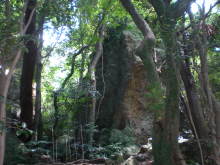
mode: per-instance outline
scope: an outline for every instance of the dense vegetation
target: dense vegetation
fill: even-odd
[[[132,164],[129,160],[134,158],[133,164],[144,162],[148,165],[152,164],[157,165],[220,165],[220,55],[220,25],[219,0],[200,1],[192,0],[0,0],[0,165],[33,164],[41,163],[70,162],[75,163],[86,162],[92,164]]]

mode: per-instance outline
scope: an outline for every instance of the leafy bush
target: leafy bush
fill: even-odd
[[[112,129],[110,136],[110,140],[109,138],[110,144],[114,144],[118,143],[122,145],[124,147],[129,146],[135,144],[135,140],[132,129],[128,127],[127,126],[124,130]]]
[[[87,145],[86,150],[90,158],[94,159],[95,158],[101,158],[112,159],[118,162],[119,163],[123,161],[123,155],[126,154],[127,154],[127,148],[135,145],[135,140],[132,129],[128,127],[127,126],[124,130],[120,130],[116,129],[109,130],[105,129],[104,132],[106,133],[107,131],[110,136],[108,140],[106,140],[106,134],[103,134],[104,137],[99,138],[102,139],[104,142],[99,142],[103,145],[95,146]],[[103,143],[105,142],[109,142],[107,143]]]
[[[24,164],[33,164],[37,163],[38,159],[35,159],[33,156],[32,158],[32,154],[25,154],[28,153],[28,148],[26,148],[24,144],[20,142],[14,134],[10,133],[7,134],[6,144],[5,161],[5,165],[9,165]]]

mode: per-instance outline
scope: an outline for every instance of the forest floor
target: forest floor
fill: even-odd
[[[137,154],[129,155],[127,159],[124,161],[120,162],[117,160],[115,160],[100,158],[92,160],[80,159],[72,162],[64,163],[52,163],[54,162],[41,163],[35,164],[38,165],[152,165],[153,162],[152,159],[151,153],[145,148],[141,148],[139,152]]]

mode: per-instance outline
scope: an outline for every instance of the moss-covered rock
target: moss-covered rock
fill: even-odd
[[[147,143],[147,139],[151,134],[153,116],[152,118],[152,112],[149,111],[149,102],[146,96],[147,90],[147,79],[144,66],[140,58],[135,55],[135,50],[138,45],[140,41],[134,39],[133,35],[130,32],[126,31],[122,28],[111,30],[109,30],[107,39],[105,39],[103,49],[103,60],[104,61],[100,60],[96,73],[97,81],[97,89],[102,95],[104,90],[104,96],[99,101],[97,111],[98,115],[97,125],[99,126],[99,129],[108,128],[125,129],[123,128],[130,127],[133,129],[135,137],[137,137],[138,143],[143,144]],[[115,31],[117,30],[117,34]]]

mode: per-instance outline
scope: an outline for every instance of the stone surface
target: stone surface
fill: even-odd
[[[153,164],[152,155],[150,150],[145,147],[147,146],[143,146],[141,147],[139,152],[135,154],[130,156],[127,160],[122,163],[121,165],[151,165]]]
[[[153,118],[152,113],[148,111],[148,101],[145,95],[148,91],[146,89],[147,83],[147,79],[144,66],[140,58],[135,55],[135,49],[139,43],[129,32],[121,32],[119,37],[111,36],[111,32],[109,35],[109,38],[105,40],[104,44],[103,57],[103,62],[99,62],[97,72],[96,71],[98,91],[103,95],[103,88],[105,87],[104,97],[100,99],[100,106],[97,111],[98,115],[97,125],[98,125],[100,129],[105,128],[112,128],[123,129],[126,127],[131,127],[136,137],[139,144],[146,144],[148,139],[147,138],[151,135],[152,123]]]

